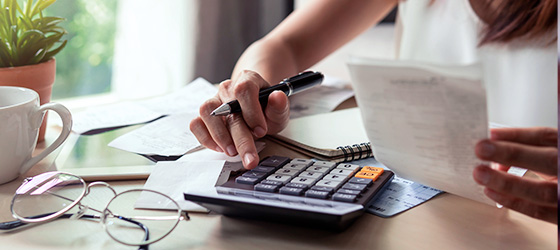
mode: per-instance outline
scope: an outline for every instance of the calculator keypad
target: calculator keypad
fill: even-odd
[[[236,178],[235,183],[253,185],[253,190],[262,192],[277,193],[290,196],[304,196],[309,198],[326,199],[331,199],[335,201],[348,202],[355,202],[372,184],[383,172],[382,168],[366,166],[362,168],[357,165],[341,163],[337,165],[336,163],[325,161],[315,161],[303,159],[295,159],[291,160],[287,157],[271,156],[262,161],[255,169],[246,172]]]

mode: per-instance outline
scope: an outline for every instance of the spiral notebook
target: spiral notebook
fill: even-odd
[[[358,108],[352,108],[343,110],[292,119],[286,129],[270,138],[280,144],[316,159],[338,162],[351,161],[359,159],[371,157],[372,155],[371,147],[362,123],[361,114]]]

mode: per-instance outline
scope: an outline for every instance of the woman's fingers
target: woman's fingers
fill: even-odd
[[[265,111],[266,116],[268,125],[268,134],[275,134],[283,130],[287,126],[289,119],[290,112],[289,111],[288,97],[284,93],[280,91],[276,91],[270,94],[267,107]]]
[[[556,147],[557,145],[558,136],[557,129],[553,128],[541,127],[533,127],[531,128],[496,128],[491,130],[491,139],[494,140],[506,141],[515,142],[523,144],[527,144],[537,146],[547,146]]]
[[[231,156],[240,155],[245,167],[250,169],[255,167],[259,161],[258,156],[254,142],[254,138],[259,138],[265,136],[268,132],[270,123],[274,131],[278,132],[285,127],[289,117],[287,98],[284,93],[276,93],[272,94],[270,107],[267,110],[273,120],[267,120],[263,111],[259,98],[259,93],[262,88],[269,87],[269,85],[261,76],[254,72],[250,71],[243,71],[235,81],[227,80],[219,84],[218,93],[215,97],[208,100],[199,108],[200,115],[190,122],[190,129],[202,145],[208,148],[221,152],[225,152]],[[212,116],[211,112],[219,106],[235,99],[239,102],[242,112],[225,116]]]
[[[558,153],[557,147],[546,147],[520,144],[515,142],[491,140],[483,140],[475,146],[475,152],[480,159],[496,162],[508,166],[517,166],[550,175],[557,175]]]
[[[239,114],[231,114],[226,117],[226,123],[231,134],[236,148],[240,155],[243,162],[244,167],[247,169],[252,169],[257,166],[258,160],[259,160],[257,152],[252,133],[246,125],[243,117]]]
[[[208,147],[213,145],[208,141],[206,133],[208,133],[214,142],[220,147],[222,152],[226,152],[229,156],[233,156],[237,155],[237,152],[229,131],[224,122],[223,117],[219,117],[210,115],[213,110],[222,104],[222,102],[217,96],[208,100],[200,107],[199,112],[200,118],[203,122],[206,129],[198,128],[191,129],[197,138],[201,137],[207,141],[203,145],[211,149],[217,150],[213,147]],[[195,123],[191,125],[201,125],[196,123]],[[197,132],[202,133],[201,135],[197,134]],[[204,142],[199,140],[202,144]]]
[[[503,172],[494,170],[484,164],[476,167],[473,172],[473,176],[476,182],[487,187],[495,192],[511,197],[539,205],[548,206],[557,206],[557,183],[553,181],[539,180],[520,177]],[[506,204],[499,203],[505,206]]]
[[[197,117],[191,121],[189,127],[191,131],[195,136],[200,143],[205,147],[216,151],[219,152],[224,152],[221,147],[216,144],[212,138],[209,132],[204,123],[200,117]]]
[[[259,99],[259,90],[270,85],[258,74],[252,71],[243,71],[241,75],[236,80],[233,90],[234,97],[239,103],[241,107],[243,119],[251,132],[256,138],[260,138],[266,135],[268,128]]]

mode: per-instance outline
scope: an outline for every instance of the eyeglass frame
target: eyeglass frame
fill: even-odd
[[[44,174],[51,173],[55,176],[60,174],[64,174],[70,176],[75,177],[79,180],[83,187],[81,194],[69,205],[62,209],[47,216],[36,219],[28,219],[17,214],[14,210],[14,202],[18,194],[14,194],[11,202],[10,209],[13,217],[18,220],[24,223],[44,223],[52,221],[65,215],[70,210],[78,205],[79,207],[79,211],[71,216],[70,219],[78,219],[85,215],[85,212],[89,209],[100,214],[99,217],[99,222],[103,224],[103,227],[107,234],[114,240],[122,244],[130,246],[138,246],[142,247],[160,241],[172,232],[176,228],[180,221],[188,221],[190,218],[187,212],[182,210],[178,203],[173,199],[167,195],[155,190],[147,189],[131,189],[118,193],[107,182],[98,181],[87,184],[84,179],[79,176],[69,173],[61,171],[50,171],[31,177],[25,178],[22,184],[18,188],[18,189],[34,178]],[[158,239],[148,243],[133,244],[121,241],[108,232],[107,226],[105,222],[106,218],[106,211],[113,215],[113,214],[108,208],[112,201],[120,195],[131,192],[135,192],[138,191],[140,192],[144,191],[151,192],[162,196],[172,201],[177,207],[177,211],[178,213],[176,221],[172,228]],[[113,193],[114,197],[110,199],[105,207],[102,211],[81,204],[82,199],[91,193],[91,187],[101,185],[109,188]],[[70,200],[74,200],[61,196],[63,199]],[[142,223],[137,222],[141,227],[144,228]],[[96,219],[95,215],[89,215],[91,217]],[[134,222],[131,218],[130,221]]]

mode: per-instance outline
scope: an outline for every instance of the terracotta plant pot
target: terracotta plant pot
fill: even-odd
[[[54,58],[46,62],[34,65],[19,66],[17,67],[0,68],[0,86],[16,86],[28,88],[36,91],[39,95],[41,105],[50,102],[52,87],[55,81],[56,67],[56,62]],[[45,114],[40,130],[38,138],[38,143],[44,140],[46,125],[47,115]]]

